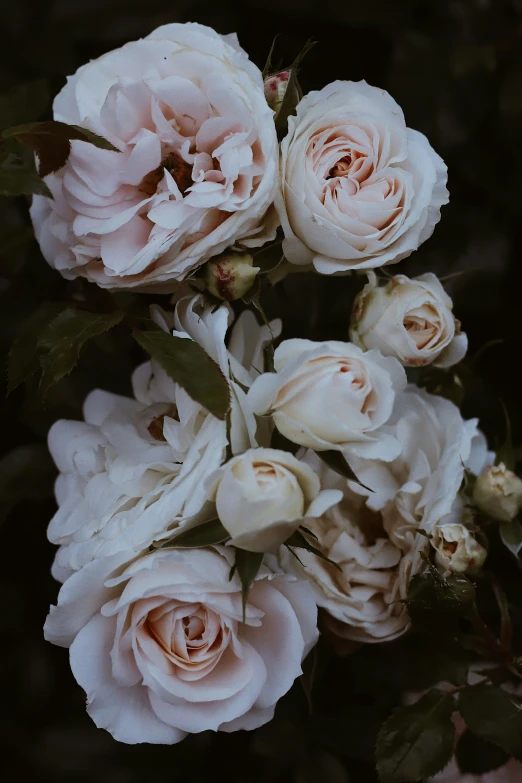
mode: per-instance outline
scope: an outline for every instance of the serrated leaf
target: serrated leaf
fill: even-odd
[[[522,761],[522,709],[519,701],[503,690],[492,685],[481,684],[464,690],[459,695],[459,710],[470,731],[483,740],[496,745],[515,758]]]
[[[342,571],[340,565],[329,558],[319,549],[309,542],[299,530],[293,533],[284,543],[289,549],[296,548],[302,548],[309,552],[326,561],[340,571]]]
[[[451,718],[455,707],[453,696],[433,688],[413,705],[400,708],[383,724],[378,736],[376,748],[377,769],[381,783],[416,783],[434,775],[446,766],[452,757],[456,734],[456,730]]]
[[[42,333],[47,325],[64,309],[64,303],[47,302],[31,315],[15,337],[10,350],[8,360],[8,381],[7,394],[11,393],[16,387],[32,375],[40,366],[37,351],[38,342]]]
[[[512,554],[519,560],[521,559],[522,547],[522,526],[520,522],[516,520],[515,521],[500,523],[499,528],[500,536],[503,543]]]
[[[124,313],[117,310],[110,313],[95,313],[68,307],[54,318],[43,331],[38,341],[39,359],[42,371],[41,388],[43,396],[50,387],[71,372],[78,360],[81,349],[87,341],[106,332],[118,324],[124,318]]]
[[[154,360],[158,362],[171,378],[181,386],[191,397],[219,419],[224,420],[230,407],[230,392],[228,382],[218,366],[198,343],[192,340],[171,335],[161,331],[134,331],[133,335],[138,343]]]
[[[502,766],[508,761],[510,757],[507,753],[497,746],[481,739],[467,729],[462,735],[458,741],[455,755],[459,770],[464,774],[481,775],[490,771],[497,769]]]
[[[248,596],[251,586],[261,566],[263,559],[263,553],[252,552],[236,548],[235,563],[233,568],[240,578],[242,590],[243,622],[245,619],[245,615]]]
[[[47,448],[42,444],[30,444],[17,447],[3,456],[0,460],[0,521],[4,519],[12,508],[20,501],[26,499],[40,499],[52,496],[53,486],[56,471]]]
[[[38,156],[39,162],[38,173],[40,177],[44,177],[62,167],[68,159],[71,149],[71,140],[78,140],[90,143],[99,148],[112,151],[118,152],[117,148],[105,139],[92,132],[78,126],[55,121],[29,123],[9,128],[2,132],[2,139],[15,139],[20,143],[30,148]]]
[[[50,101],[49,85],[46,79],[37,79],[32,81],[21,83],[10,90],[0,95],[0,128],[3,129],[18,124],[27,122],[42,115]]]
[[[200,548],[214,545],[222,543],[229,539],[230,535],[224,527],[219,519],[215,518],[186,530],[183,530],[161,545],[161,548]]]
[[[47,186],[34,169],[14,166],[10,168],[4,168],[0,170],[0,196],[14,197],[22,195],[40,195],[52,198],[52,194]]]

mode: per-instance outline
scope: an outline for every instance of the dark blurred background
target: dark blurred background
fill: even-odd
[[[505,429],[501,398],[509,409],[516,446],[522,443],[521,371],[522,222],[522,0],[150,0],[14,0],[1,4],[0,93],[22,82],[44,78],[52,96],[82,63],[168,22],[198,21],[225,33],[234,31],[253,60],[262,67],[275,34],[279,34],[275,57],[288,66],[310,37],[319,42],[304,62],[301,79],[305,92],[337,79],[364,80],[389,90],[403,108],[409,125],[425,133],[448,164],[451,200],[434,235],[399,269],[405,273],[431,271],[446,277],[457,314],[470,338],[470,357],[489,341],[495,341],[471,364],[464,402],[465,416],[479,416],[492,446],[498,445]],[[376,728],[396,702],[402,687],[415,687],[414,642],[389,646],[386,657],[374,647],[336,661],[323,641],[311,695],[311,662],[303,679],[282,702],[273,723],[255,733],[193,736],[177,747],[123,746],[92,725],[84,710],[84,696],[68,669],[67,652],[44,643],[41,630],[49,604],[56,599],[57,586],[48,574],[54,550],[46,541],[46,525],[54,510],[51,489],[54,470],[45,455],[45,437],[49,426],[58,416],[79,417],[83,397],[95,385],[127,393],[131,368],[141,359],[124,333],[111,335],[85,348],[78,370],[53,390],[44,408],[39,404],[36,380],[3,400],[0,421],[4,456],[0,461],[1,568],[0,662],[3,702],[0,720],[0,763],[7,781],[96,781],[102,783],[140,783],[160,774],[163,783],[186,780],[203,783],[226,776],[229,781],[264,781],[362,783],[375,781],[371,760]],[[15,332],[42,300],[64,297],[65,282],[45,264],[28,232],[27,202],[3,198],[0,202],[0,345],[3,361]],[[283,317],[286,335],[346,338],[350,304],[350,281],[294,275],[265,295],[266,310]],[[328,684],[330,696],[322,697],[322,683]]]

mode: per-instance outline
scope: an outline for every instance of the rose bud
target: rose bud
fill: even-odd
[[[447,523],[436,526],[431,542],[436,552],[436,563],[441,569],[459,572],[476,571],[482,566],[487,556],[487,550],[477,541],[469,530],[462,523]]]
[[[303,522],[304,518],[313,518],[321,515],[343,497],[340,490],[321,490],[318,476],[308,465],[300,461],[289,452],[267,448],[253,448],[230,460],[209,479],[209,498],[215,501],[218,517],[231,536],[231,543],[240,548],[256,552],[275,551]]]
[[[253,258],[249,253],[228,251],[208,262],[205,268],[205,281],[207,289],[213,296],[222,300],[231,301],[241,298],[250,290],[261,268],[253,266]]]
[[[406,366],[422,366],[430,364],[439,367],[448,367],[460,361],[466,353],[468,341],[466,335],[460,332],[460,325],[452,313],[452,301],[435,275],[430,273],[411,279],[404,275],[395,275],[385,286],[378,286],[376,275],[372,272],[368,275],[369,281],[354,303],[350,333],[351,340],[365,350],[376,348],[384,355],[393,356]]]
[[[273,74],[264,80],[264,90],[266,99],[269,106],[274,111],[276,115],[279,111],[286,93],[290,76],[290,70],[286,70]]]
[[[522,480],[511,471],[507,469],[503,462],[498,465],[487,467],[477,478],[473,491],[473,499],[479,509],[486,514],[499,521],[506,522],[512,521],[517,515],[522,507]]]

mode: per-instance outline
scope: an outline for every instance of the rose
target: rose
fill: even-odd
[[[399,261],[410,254],[431,235],[440,217],[440,207],[448,201],[446,166],[421,133],[407,128],[400,107],[385,91],[361,82],[336,81],[319,91],[310,92],[297,106],[297,116],[289,116],[288,133],[281,143],[281,191],[276,203],[285,236],[283,247],[286,258],[293,264],[312,264],[321,274],[334,274],[360,268],[372,268]]]
[[[476,539],[465,525],[457,522],[447,522],[436,525],[431,539],[431,543],[436,552],[436,563],[441,569],[459,572],[475,571],[479,569],[483,564],[487,556],[487,551]]]
[[[484,513],[499,521],[510,522],[516,517],[522,507],[522,481],[502,463],[495,466],[489,466],[478,476],[473,489],[473,499],[479,509]]]
[[[152,287],[167,290],[210,257],[218,254],[237,241],[256,247],[275,234],[274,209],[264,220],[277,186],[277,141],[272,112],[266,103],[261,73],[239,46],[236,35],[222,37],[208,27],[196,24],[171,24],[160,27],[143,40],[132,42],[81,67],[54,100],[54,119],[88,128],[109,140],[120,152],[99,149],[83,141],[74,141],[66,166],[46,179],[55,200],[35,195],[31,211],[36,235],[46,260],[70,280],[79,275],[106,288]]]
[[[98,727],[107,729],[115,739],[128,743],[177,743],[188,733],[215,730],[255,729],[272,718],[277,701],[301,673],[301,662],[317,638],[315,605],[307,585],[262,566],[251,587],[243,617],[241,580],[237,574],[229,579],[233,556],[230,547],[216,550],[186,550],[164,549],[142,557],[122,569],[120,556],[98,559],[69,578],[61,588],[57,607],[52,607],[44,628],[47,641],[70,648],[71,671],[87,694],[87,711]]]
[[[397,439],[381,429],[391,415],[396,393],[404,388],[406,381],[404,370],[394,358],[382,356],[378,351],[363,352],[353,344],[334,341],[321,343],[300,339],[290,339],[280,344],[274,355],[275,373],[266,373],[255,380],[248,395],[255,412],[259,414],[271,413],[276,427],[286,437],[295,443],[317,450],[337,450],[371,459],[391,460],[397,456],[400,448]]]
[[[53,568],[53,575],[61,581],[93,559],[125,550],[133,556],[177,527],[206,518],[214,512],[207,500],[204,481],[225,459],[227,444],[227,425],[210,414],[169,377],[156,362],[145,362],[133,375],[134,400],[97,390],[89,395],[84,406],[85,422],[57,421],[49,432],[49,448],[60,472],[56,484],[56,496],[59,508],[49,526],[48,535],[52,542],[60,545]],[[194,339],[218,362],[231,387],[231,413],[230,442],[233,453],[257,444],[257,437],[268,433],[258,431],[254,415],[247,403],[245,390],[263,364],[263,347],[269,336],[268,326],[259,327],[252,313],[244,313],[234,326],[227,353],[225,339],[231,315],[228,306],[203,308],[201,296],[180,300],[173,316],[156,310],[153,317],[168,331],[175,329],[176,335]]]
[[[303,524],[317,536],[315,544],[332,563],[304,550],[299,550],[299,562],[283,548],[281,552],[281,560],[286,570],[309,580],[316,602],[324,611],[323,623],[335,637],[366,643],[389,641],[399,636],[408,628],[409,620],[403,600],[407,598],[408,586],[411,574],[408,561],[399,548],[390,541],[383,527],[380,513],[372,511],[365,506],[363,498],[353,492],[339,475],[321,465],[321,461],[309,452],[304,459],[321,475],[321,486],[342,491],[342,501],[326,510],[320,518],[306,519]]]
[[[387,428],[400,442],[400,455],[389,464],[351,458],[350,463],[360,481],[368,490],[354,484],[354,490],[366,496],[369,507],[382,513],[384,527],[393,543],[406,552],[420,551],[425,545],[426,537],[417,535],[419,528],[430,535],[435,525],[446,520],[448,514],[457,512],[458,495],[466,469],[477,475],[491,459],[484,437],[477,429],[477,420],[463,420],[459,410],[453,403],[439,396],[429,394],[409,384],[406,389],[398,398]]]
[[[518,761],[514,759],[510,759],[506,764],[496,769],[486,773],[477,775],[461,773],[455,760],[452,760],[448,766],[440,773],[429,779],[429,783],[519,783],[522,775],[522,764]]]
[[[211,499],[215,501],[218,516],[223,525],[230,534],[234,545],[244,549],[256,552],[272,551],[284,542],[298,528],[304,517],[311,518],[318,516],[341,499],[343,493],[333,490],[320,492],[320,482],[315,472],[306,464],[298,460],[289,452],[268,448],[256,448],[248,451],[230,460],[209,479]]]
[[[396,357],[405,366],[421,366],[432,364],[438,367],[448,367],[460,361],[465,355],[467,348],[467,336],[460,332],[460,325],[452,313],[452,302],[435,275],[430,273],[411,279],[403,275],[396,275],[384,286],[379,286],[375,274],[371,271],[368,283],[354,303],[350,333],[350,339],[364,349],[378,348],[383,355]]]

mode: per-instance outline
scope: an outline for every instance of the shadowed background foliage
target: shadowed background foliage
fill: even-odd
[[[274,36],[280,33],[275,52],[284,67],[292,61],[309,37],[319,42],[305,60],[300,80],[306,92],[336,79],[364,80],[389,90],[403,108],[409,125],[425,133],[448,164],[451,200],[434,235],[399,271],[454,276],[446,282],[457,314],[470,338],[470,357],[490,340],[498,341],[476,358],[464,401],[464,415],[479,416],[493,447],[503,435],[502,397],[510,413],[516,445],[521,445],[522,409],[520,405],[522,209],[522,0],[176,0],[83,0],[19,0],[4,4],[1,12],[0,93],[22,82],[43,78],[51,96],[82,63],[170,21],[198,21],[225,33],[235,31],[251,58],[262,68]],[[52,390],[44,408],[39,404],[36,380],[3,400],[0,423],[4,456],[0,463],[0,519],[2,539],[0,648],[3,697],[0,764],[8,781],[140,783],[158,775],[164,783],[185,780],[203,783],[225,775],[231,781],[362,783],[376,781],[371,755],[377,727],[397,702],[400,689],[421,687],[430,678],[426,662],[421,670],[413,641],[389,645],[386,656],[374,646],[337,660],[323,641],[318,658],[307,662],[305,677],[281,703],[273,723],[253,733],[193,736],[175,748],[119,745],[106,733],[95,729],[84,710],[84,696],[68,669],[67,652],[44,643],[41,630],[49,603],[54,602],[58,588],[48,574],[54,550],[46,541],[45,528],[54,508],[51,491],[54,472],[45,452],[45,435],[56,417],[79,418],[84,395],[95,386],[128,393],[130,372],[142,357],[123,330],[89,344],[76,371]],[[17,329],[42,300],[62,297],[66,283],[45,264],[28,232],[27,204],[23,198],[0,201],[0,346],[2,362]],[[350,278],[331,280],[295,274],[264,296],[267,313],[284,317],[285,336],[346,338],[352,292]],[[50,116],[50,105],[42,83],[43,118]],[[0,99],[0,125],[10,124],[2,114],[4,107]],[[27,120],[40,118],[28,108]]]

